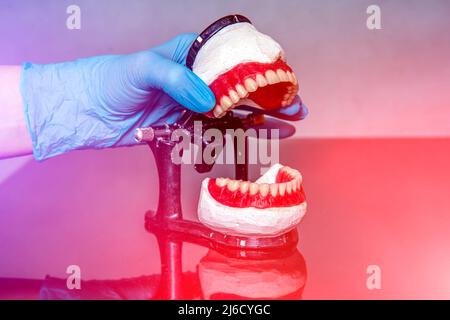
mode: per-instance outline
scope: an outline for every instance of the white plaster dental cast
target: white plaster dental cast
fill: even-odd
[[[298,82],[293,70],[287,65],[284,51],[280,45],[269,36],[258,31],[247,18],[237,15],[225,17],[215,22],[200,34],[188,53],[187,64],[211,89],[216,97],[217,105],[207,115],[211,117],[222,117],[228,111],[240,105],[248,105],[259,108],[270,110],[290,105],[293,101],[298,91]]]
[[[296,170],[276,163],[260,178],[254,183],[223,178],[212,179],[208,177],[203,181],[198,206],[198,218],[204,224],[217,231],[232,235],[243,235],[263,237],[281,235],[296,227],[304,216],[307,207],[302,186],[302,175]]]
[[[199,52],[193,66],[193,70],[208,86],[222,74],[232,69],[237,65],[241,63],[253,62],[266,63],[273,63],[279,59],[284,59],[284,52],[280,45],[269,36],[261,33],[250,23],[244,22],[242,23],[232,24],[222,29],[214,35],[211,39],[207,41]]]

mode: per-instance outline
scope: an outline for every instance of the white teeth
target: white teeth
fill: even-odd
[[[292,169],[288,166],[285,166],[282,168],[284,172],[285,171],[286,173],[290,173],[288,172]]]
[[[241,84],[237,84],[239,85],[236,85],[236,90],[240,98],[244,98],[248,96],[248,94],[247,90],[245,90],[244,86],[241,85]]]
[[[299,177],[298,181],[299,179],[299,184],[302,185],[303,179],[303,177],[301,173],[299,171]]]
[[[295,97],[295,94],[291,93],[286,94],[283,98],[282,103],[285,103],[287,105],[291,104],[293,101]]]
[[[296,96],[292,95],[286,100],[287,104],[288,105],[292,103],[295,97]]]
[[[297,84],[297,79],[294,73],[292,73],[293,81],[294,84]]]
[[[297,84],[297,80],[293,72],[292,73],[288,71],[286,73],[289,81],[293,83],[294,85]]]
[[[261,194],[261,195],[265,197],[269,192],[269,188],[270,190],[269,184],[263,183],[265,184],[261,184],[259,188],[261,190],[259,190]]]
[[[220,187],[222,187],[226,185],[228,181],[228,179],[224,178],[217,178],[216,181],[216,185]]]
[[[214,116],[218,117],[219,116],[225,111],[221,108],[222,107],[218,105],[214,108],[213,112]]]
[[[292,82],[293,82],[293,78],[291,72],[290,71],[286,71],[286,75],[287,75],[289,81]]]
[[[286,183],[286,190],[289,195],[292,191],[292,184],[293,183],[290,182]]]
[[[289,86],[287,90],[289,94],[290,93],[297,93],[298,89],[298,85],[297,84]]]
[[[281,69],[278,69],[276,72],[281,81],[281,82],[285,82],[289,81],[289,80],[285,71]]]
[[[259,74],[257,74],[256,78],[256,82],[259,87],[263,87],[267,86],[268,82],[267,81],[264,77],[263,75]]]
[[[275,197],[278,193],[278,184],[270,184],[270,192],[273,197]]]
[[[285,193],[286,189],[286,183],[281,183],[277,185],[279,186],[279,192],[282,197]]]
[[[250,183],[250,184],[249,188],[250,192],[251,195],[255,195],[259,190],[259,185],[255,183]]]
[[[236,191],[239,187],[239,181],[235,180],[231,180],[228,184],[227,186],[230,191]]]
[[[228,93],[228,96],[224,95],[220,100],[220,104],[216,106],[213,113],[216,118],[225,115],[226,111],[236,104],[242,99],[248,97],[249,93],[254,92],[260,87],[264,87],[270,84],[276,84],[276,83],[289,81],[295,85],[288,87],[287,92],[282,101],[282,106],[290,105],[295,97],[298,88],[297,85],[297,80],[294,74],[289,71],[285,71],[281,69],[277,69],[276,71],[271,70],[267,70],[264,75],[262,74],[257,74],[255,80],[251,78],[247,78],[244,82],[244,84],[237,84],[234,91],[232,88]]]
[[[246,193],[248,191],[250,184],[250,183],[246,181],[247,182],[244,182],[240,183],[240,190],[242,193]]]
[[[245,87],[248,92],[253,92],[257,90],[257,86],[256,82],[252,79],[251,78],[247,78],[244,83]]]
[[[220,104],[223,110],[227,110],[229,108],[233,105],[233,103],[229,97],[227,96],[223,96],[221,99]]]
[[[268,70],[267,72],[266,70],[265,76],[269,84],[274,84],[280,82],[280,80],[276,73],[272,70]]]
[[[231,100],[233,103],[237,103],[240,99],[240,98],[237,92],[233,90],[230,90],[229,92],[229,96]]]

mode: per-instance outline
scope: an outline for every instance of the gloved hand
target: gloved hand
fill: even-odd
[[[253,107],[244,105],[237,108],[245,110],[256,113],[260,113],[290,121],[303,120],[308,114],[308,109],[305,104],[301,100],[298,94],[294,99],[291,105],[272,110],[263,110]]]
[[[108,55],[55,64],[40,65],[28,63],[23,64],[22,86],[27,124],[32,138],[34,155],[37,160],[41,160],[76,149],[99,148],[134,145],[134,130],[138,127],[175,122],[184,106],[196,112],[207,112],[215,106],[214,95],[205,83],[184,65],[187,52],[197,34],[183,34],[162,45],[149,50],[127,55]]]
[[[291,105],[284,107],[282,107],[276,111],[285,115],[289,117],[294,117],[299,119],[297,120],[301,120],[303,119],[307,116],[309,111],[305,104],[302,103],[300,97],[297,95],[294,99]]]
[[[31,135],[35,160],[41,160],[77,149],[96,149],[119,146],[137,145],[134,139],[135,128],[176,122],[184,106],[196,112],[207,112],[215,106],[214,95],[205,83],[184,65],[187,53],[197,34],[183,34],[162,45],[149,50],[127,55],[108,55],[76,60],[71,62],[41,65],[25,63],[23,67],[21,90],[23,98],[27,125]],[[307,112],[294,102],[291,106],[283,108],[279,111],[288,114],[303,112],[306,117]]]

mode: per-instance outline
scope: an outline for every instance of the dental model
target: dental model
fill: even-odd
[[[233,180],[226,178],[207,178],[203,180],[201,190],[198,208],[198,218],[204,224],[217,231],[232,235],[276,236],[284,233],[296,227],[306,212],[306,203],[302,183],[302,177],[299,171],[276,163],[262,176],[255,182]]]
[[[231,15],[218,20],[203,31],[194,43],[189,51],[186,63],[212,90],[218,103],[207,115],[211,117],[222,117],[228,111],[239,105],[247,105],[263,109],[271,110],[290,105],[293,101],[298,91],[298,83],[295,75],[290,67],[286,63],[285,55],[280,45],[270,37],[258,31],[247,18],[239,15]]]
[[[253,259],[233,258],[225,256],[213,250],[209,250],[205,257],[200,260],[197,269],[203,295],[205,299],[215,300],[219,299],[223,300],[232,299],[236,300],[245,299],[300,299],[307,280],[307,272],[305,260],[298,250],[287,256],[267,259]]]

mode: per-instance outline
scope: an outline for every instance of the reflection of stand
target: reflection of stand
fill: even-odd
[[[67,278],[56,278],[48,275],[44,280],[36,279],[26,279],[0,278],[0,299],[62,299],[89,300],[93,299],[108,300],[136,299],[140,300],[159,299],[247,299],[251,298],[278,299],[300,299],[305,285],[307,272],[304,258],[295,246],[287,247],[274,250],[235,250],[231,249],[211,250],[197,262],[197,271],[182,271],[181,247],[184,240],[179,233],[162,230],[155,230],[155,235],[160,246],[161,266],[161,273],[150,274],[129,278],[116,279],[86,280],[81,280],[81,290],[72,290],[67,287]],[[253,295],[247,297],[248,289],[257,285],[258,291],[249,290]]]
[[[205,236],[207,232],[216,233],[219,237],[223,236],[196,222],[181,219],[172,224],[173,221],[162,221],[155,217],[149,217],[149,212],[146,217],[146,226],[147,230],[156,236],[159,246],[161,269],[161,274],[159,288],[156,297],[159,299],[185,299],[187,291],[191,290],[183,285],[182,254],[182,246],[183,242],[187,242],[202,246],[216,251],[226,256],[233,258],[261,260],[268,259],[282,258],[290,255],[297,250],[297,232],[295,229],[280,237],[284,243],[276,247],[260,249],[252,249],[240,248],[236,246],[227,246],[221,245],[221,241],[216,242],[213,235],[209,238]],[[185,231],[190,229],[190,233]]]
[[[161,284],[161,297],[169,299],[177,299],[181,290],[181,258],[182,242],[185,241],[201,245],[215,250],[232,249],[239,255],[262,256],[272,256],[282,248],[295,248],[298,241],[297,229],[293,229],[285,234],[273,237],[256,237],[232,236],[215,231],[198,222],[183,219],[181,204],[181,165],[173,162],[171,158],[172,149],[175,144],[170,138],[173,131],[177,129],[183,129],[188,131],[194,140],[193,121],[202,121],[202,131],[211,128],[220,129],[224,135],[227,129],[245,129],[264,125],[265,121],[264,115],[258,112],[249,114],[245,117],[235,115],[234,112],[228,112],[222,119],[210,119],[203,115],[186,112],[177,123],[154,128],[142,128],[138,139],[148,143],[154,155],[157,167],[159,179],[159,194],[158,207],[156,211],[147,211],[145,218],[145,225],[147,230],[158,235],[162,271]],[[248,180],[248,163],[239,164],[235,160],[235,179]],[[283,121],[276,120],[275,124],[289,131],[288,136],[295,132],[295,128]],[[199,172],[209,172],[214,164],[195,164],[195,169]],[[234,153],[237,158],[237,150],[236,141],[234,141]],[[207,145],[208,141],[202,140],[202,148]],[[245,150],[247,150],[247,139],[245,139]],[[273,120],[271,126],[275,128]]]

